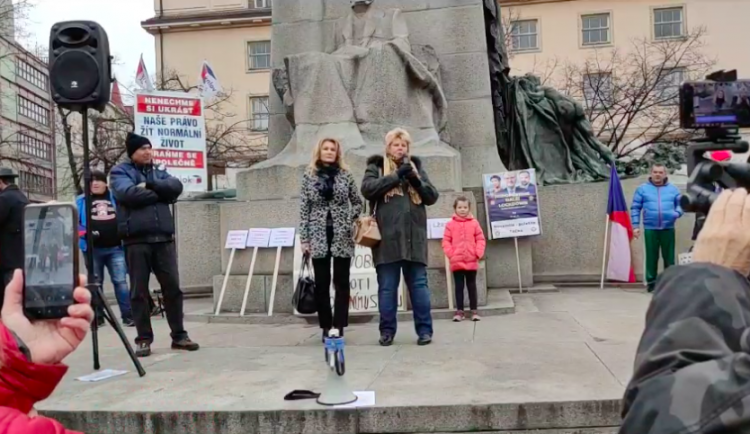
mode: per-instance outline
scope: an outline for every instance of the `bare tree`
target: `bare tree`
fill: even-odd
[[[632,40],[627,48],[610,48],[594,50],[591,56],[583,63],[566,62],[555,73],[558,88],[583,102],[585,111],[594,128],[596,136],[619,157],[628,156],[637,150],[657,142],[670,141],[682,142],[690,139],[691,133],[679,128],[679,86],[683,81],[701,79],[715,66],[715,60],[706,55],[704,49],[705,28],[696,28],[684,37],[657,41],[646,38]]]

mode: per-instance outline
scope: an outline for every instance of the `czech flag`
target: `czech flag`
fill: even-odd
[[[617,174],[615,164],[611,170],[607,212],[611,228],[609,247],[609,257],[606,275],[607,279],[612,280],[632,283],[636,283],[632,257],[631,242],[633,238],[633,229],[627,205],[621,183]]]

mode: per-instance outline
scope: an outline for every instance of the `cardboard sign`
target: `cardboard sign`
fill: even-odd
[[[225,249],[245,249],[248,236],[248,230],[230,230],[227,235],[227,237],[225,245]]]
[[[428,233],[428,239],[442,239],[444,236],[445,227],[452,218],[437,218],[433,219],[427,219]]]
[[[293,247],[295,243],[295,228],[277,228],[271,229],[269,244],[269,247]]]
[[[269,242],[271,234],[271,229],[267,228],[252,228],[248,230],[247,247],[252,247],[265,248],[269,246]]]

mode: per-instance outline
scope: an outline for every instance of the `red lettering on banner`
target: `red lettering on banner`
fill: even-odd
[[[167,167],[178,168],[204,168],[204,156],[203,152],[193,151],[183,151],[159,149],[153,149],[153,154],[154,164],[159,165],[163,164]]]
[[[186,98],[162,97],[145,95],[138,95],[137,100],[137,112],[151,114],[176,115],[201,116],[201,103],[200,99]]]

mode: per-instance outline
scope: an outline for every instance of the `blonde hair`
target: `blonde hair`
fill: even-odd
[[[311,160],[308,166],[308,171],[313,174],[319,168],[319,164],[321,161],[321,152],[324,143],[330,142],[336,145],[336,162],[342,170],[348,170],[348,166],[344,159],[342,147],[338,140],[331,138],[324,138],[319,140],[313,150]]]
[[[385,138],[386,150],[386,156],[390,156],[390,148],[392,144],[395,140],[400,139],[406,143],[407,147],[407,152],[409,152],[412,142],[412,138],[410,134],[405,129],[401,128],[397,128],[392,130],[387,133]]]
[[[383,162],[383,175],[387,176],[397,170],[397,164],[394,162],[390,153],[390,147],[395,140],[400,139],[406,143],[407,147],[407,154],[409,154],[412,141],[411,135],[404,128],[397,128],[387,132],[385,139],[385,154]],[[411,201],[417,205],[421,204],[422,200],[415,188],[410,183],[407,187],[407,192]],[[386,193],[384,200],[387,203],[392,196],[403,196],[404,193],[401,185],[398,185]],[[410,163],[416,173],[418,174],[418,169],[412,160]]]

